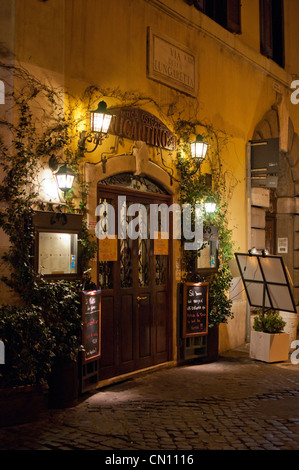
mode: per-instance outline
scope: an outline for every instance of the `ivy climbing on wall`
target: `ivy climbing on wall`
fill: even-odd
[[[179,137],[176,167],[180,176],[179,180],[180,204],[188,204],[192,207],[210,197],[216,202],[216,209],[214,213],[205,212],[202,204],[202,214],[204,226],[214,226],[218,228],[219,242],[219,269],[217,273],[201,274],[194,270],[196,257],[201,255],[200,251],[182,250],[184,280],[191,282],[209,282],[210,286],[209,303],[209,327],[225,322],[233,316],[232,309],[232,301],[228,298],[228,293],[232,279],[228,262],[234,257],[232,233],[228,223],[229,216],[228,205],[235,186],[238,183],[228,170],[224,171],[223,158],[224,151],[229,141],[229,137],[223,132],[217,132],[213,128],[195,120],[191,121],[179,120],[176,124],[176,132]],[[196,130],[199,126],[204,129],[203,139],[210,143],[206,159],[211,177],[211,185],[207,181],[207,175],[203,173],[200,166],[194,168],[195,164],[190,154],[189,142],[196,134]]]

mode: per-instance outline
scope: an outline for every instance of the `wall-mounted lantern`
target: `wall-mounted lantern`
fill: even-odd
[[[204,203],[206,213],[214,213],[216,209],[216,203],[213,197],[209,196],[208,196]]]
[[[91,127],[91,132],[99,133],[103,134],[107,134],[110,124],[112,116],[112,114],[108,111],[107,110],[107,105],[105,101],[101,101],[98,105],[98,108],[90,113],[91,115],[91,121],[90,119]]]
[[[202,163],[205,158],[209,144],[205,142],[202,135],[197,135],[195,141],[190,141],[190,146],[192,158],[194,158],[198,163]]]
[[[249,250],[248,251],[249,256],[258,256],[262,255],[262,257],[266,257],[270,255],[269,249],[265,248],[259,251],[255,248],[257,247],[254,247]]]
[[[249,256],[259,255],[258,254],[258,249],[257,251],[256,247],[254,247],[249,250],[248,251]]]
[[[49,166],[51,170],[52,170],[56,180],[58,188],[62,191],[63,191],[64,195],[65,196],[68,191],[73,188],[72,187],[74,182],[75,176],[75,172],[65,163],[61,164],[60,169],[59,167],[60,163],[59,163],[54,155],[50,158],[49,162]]]
[[[112,117],[112,113],[107,110],[107,105],[105,101],[100,101],[96,110],[90,112],[90,132],[82,131],[80,137],[79,145],[83,148],[83,151],[87,153],[91,153],[95,151],[100,144],[102,144],[103,139],[107,136],[109,129]],[[87,150],[85,147],[86,142],[95,144],[91,150]]]

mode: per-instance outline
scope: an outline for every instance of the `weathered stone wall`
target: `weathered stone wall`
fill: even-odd
[[[287,147],[287,152],[280,151],[279,162],[278,185],[273,194],[277,204],[276,215],[276,249],[278,238],[284,238],[288,240],[288,250],[286,254],[280,253],[283,258],[294,284],[294,297],[297,305],[299,302],[299,139],[298,135],[294,132],[294,128],[290,119],[288,119],[287,137],[286,141]],[[281,134],[281,128],[279,120],[279,107],[274,106],[271,110],[267,112],[262,120],[257,126],[253,138],[253,140],[275,138],[279,137],[282,141]],[[256,242],[256,228],[252,221],[257,220],[256,213],[256,207],[251,207],[251,214],[252,240]],[[264,231],[267,229],[259,228],[258,231]],[[262,187],[261,190],[268,191]],[[258,249],[263,247],[256,246]],[[270,206],[266,204],[265,208]],[[261,232],[259,234],[261,239]]]

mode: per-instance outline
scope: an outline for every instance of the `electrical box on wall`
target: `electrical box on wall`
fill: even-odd
[[[277,188],[278,179],[279,161],[280,149],[279,138],[272,138],[270,139],[266,139],[250,141],[251,151],[250,165],[251,175],[251,185],[254,187]]]
[[[75,279],[81,277],[80,248],[79,242],[82,229],[82,215],[51,212],[38,211],[34,213],[33,221],[35,228],[35,238],[34,261],[35,268],[38,273],[46,277],[57,279]]]

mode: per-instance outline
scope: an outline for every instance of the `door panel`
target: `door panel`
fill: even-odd
[[[131,294],[127,295],[126,294],[121,296],[121,304],[120,327],[121,356],[121,362],[124,363],[134,360],[134,352],[133,341],[134,329],[133,306],[133,298]]]
[[[101,317],[102,325],[105,329],[105,335],[102,335],[101,342],[101,353],[102,351],[101,362],[103,367],[114,366],[115,362],[115,344],[116,338],[114,334],[115,330],[114,305],[114,297],[112,296],[107,297],[102,295]]]
[[[157,353],[161,353],[167,351],[167,292],[160,291],[162,292],[157,292],[156,299],[156,318],[157,316],[156,323],[157,327],[156,328],[156,347]]]
[[[150,298],[149,294],[142,294],[137,296],[137,310],[139,329],[139,359],[151,356],[151,350],[152,332],[151,323],[152,325],[151,317]]]
[[[115,209],[116,217],[116,231],[118,231],[118,195],[126,196],[127,209],[133,204],[141,204],[147,209],[139,212],[141,215],[136,223],[138,212],[131,216],[123,211],[121,215],[128,224],[133,221],[135,229],[146,236],[133,239],[129,237],[118,240],[118,256],[117,261],[99,262],[99,287],[102,291],[102,354],[99,365],[99,380],[126,373],[166,361],[170,358],[171,311],[170,306],[170,282],[169,282],[171,249],[168,256],[154,256],[154,241],[150,239],[150,204],[172,204],[171,197],[145,193],[120,188],[99,186],[99,201],[109,201]],[[171,247],[171,233],[169,244]]]

